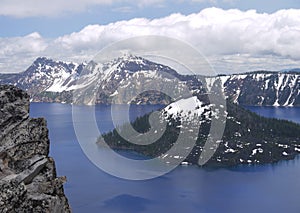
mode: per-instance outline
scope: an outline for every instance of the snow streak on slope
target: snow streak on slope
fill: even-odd
[[[257,73],[252,73],[237,75],[226,76],[222,76],[221,79],[223,79],[223,86],[225,89],[226,96],[231,98],[235,102],[244,105],[258,105],[281,106],[294,106],[300,104],[299,90],[300,92],[300,74],[294,73],[261,72],[255,72]]]

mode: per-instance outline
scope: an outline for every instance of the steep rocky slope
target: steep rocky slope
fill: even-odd
[[[271,72],[261,71],[259,72],[254,72],[250,73],[233,75],[223,76],[221,78],[224,83],[225,93],[231,100],[238,104],[244,105],[273,106],[300,106],[300,73],[296,72],[287,72],[283,73],[279,72]]]
[[[49,155],[49,146],[48,131],[46,121],[42,118],[29,118],[29,96],[24,92],[12,86],[0,86],[0,179],[0,212],[70,212],[70,208],[68,204],[68,200],[64,194],[63,184],[67,179],[64,177],[56,177],[55,161]]]

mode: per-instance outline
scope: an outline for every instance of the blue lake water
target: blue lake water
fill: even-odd
[[[43,117],[47,119],[51,143],[51,149],[50,154],[55,158],[58,176],[66,175],[69,181],[65,184],[65,191],[74,212],[134,213],[138,212],[153,213],[168,212],[205,213],[278,212],[300,213],[300,158],[290,161],[281,162],[273,165],[251,166],[241,166],[231,169],[204,170],[194,166],[185,167],[181,166],[166,175],[148,181],[130,181],[117,178],[107,174],[93,165],[83,153],[76,137],[73,127],[71,105],[43,103],[32,103],[30,113],[32,117]],[[291,120],[300,123],[300,108],[253,107],[249,107],[251,110],[265,116]],[[110,116],[110,106],[97,106],[95,111],[101,131],[107,131],[113,128]],[[156,109],[161,106],[134,106],[130,112],[131,119]],[[81,106],[82,114],[93,108],[91,107]],[[120,107],[120,118],[127,111]],[[134,156],[134,153],[125,152],[126,155]]]

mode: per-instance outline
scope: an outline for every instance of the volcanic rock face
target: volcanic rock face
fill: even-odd
[[[71,212],[67,199],[64,194],[63,185],[67,178],[63,177],[56,177],[55,161],[48,156],[49,150],[49,146],[48,131],[46,121],[41,118],[34,119],[29,117],[29,96],[24,92],[12,86],[0,86],[0,179],[0,212]]]

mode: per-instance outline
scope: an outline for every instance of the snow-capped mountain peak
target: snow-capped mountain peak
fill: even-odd
[[[97,99],[101,103],[109,103],[116,94],[124,94],[125,96],[122,103],[127,102],[127,99],[133,91],[147,91],[152,90],[161,91],[162,87],[172,84],[180,89],[185,86],[186,88],[185,82],[181,82],[179,78],[181,76],[174,70],[167,66],[156,63],[153,62],[138,56],[130,55],[124,55],[120,57],[105,63],[98,63],[93,61],[88,64],[77,82],[77,87],[86,91],[81,91],[80,94],[85,94],[84,97],[90,97],[87,103],[92,103],[92,99],[95,101],[92,94],[86,94],[88,93],[95,92],[95,89],[98,90],[98,98],[100,95],[101,100]],[[141,103],[149,98],[154,102],[158,99],[163,100],[165,95],[149,91],[147,98],[142,101],[137,101],[137,103]],[[80,85],[86,85],[86,88]],[[153,100],[149,97],[152,96]]]
[[[57,92],[61,92],[68,89],[70,83],[72,82],[79,76],[85,65],[83,64],[78,64],[70,62],[57,61],[44,57],[38,57],[26,71],[17,75],[13,77],[10,81],[14,82],[14,85],[26,90],[31,94],[36,94],[45,91]]]
[[[174,87],[174,91],[179,91],[186,86],[193,95],[209,92],[204,89],[210,90],[216,82],[217,77],[221,80],[224,93],[229,99],[235,103],[245,105],[297,106],[300,106],[300,72],[274,72],[262,71],[238,74],[227,75],[223,75],[216,77],[200,77],[189,75],[181,75],[171,68],[167,66],[153,62],[142,57],[126,54],[122,56],[105,63],[99,63],[96,61],[92,61],[87,64],[78,64],[70,62],[57,61],[44,57],[37,58],[29,68],[24,72],[19,74],[9,75],[9,74],[0,76],[0,83],[5,84],[12,84],[20,88],[25,90],[32,96],[34,101],[61,101],[61,93],[71,92],[76,89],[80,89],[91,86],[99,88],[96,90],[89,90],[98,93],[96,103],[109,103],[114,96],[119,93],[118,88],[137,88],[142,89],[152,80],[159,82],[163,85],[168,83]],[[135,103],[152,103],[169,104],[170,100],[166,101],[166,97],[152,92],[152,98],[138,98]],[[64,102],[71,102],[72,95],[68,93],[68,99],[63,98]],[[152,87],[160,92],[160,88]]]
[[[38,57],[33,63],[25,72],[35,72],[35,73],[39,72],[48,74],[57,73],[61,71],[65,72],[70,74],[75,72],[78,71],[78,67],[83,64],[79,64],[71,62],[57,61],[44,57]]]

